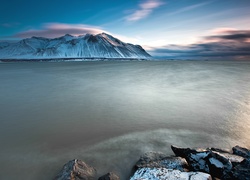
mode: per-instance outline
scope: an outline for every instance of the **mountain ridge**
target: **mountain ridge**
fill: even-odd
[[[139,45],[135,45],[128,43],[126,43],[106,33],[101,33],[95,35],[91,34],[87,34],[78,36],[73,36],[69,34],[65,34],[64,36],[53,38],[38,37],[34,36],[30,38],[23,39],[15,43],[7,43],[1,46],[0,47],[0,59],[14,58],[15,59],[24,59],[55,58],[147,58],[152,57]]]

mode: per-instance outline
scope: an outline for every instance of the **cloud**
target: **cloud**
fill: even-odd
[[[225,31],[217,32],[217,34],[209,36],[203,38],[205,42],[196,43],[198,44],[193,44],[186,46],[172,45],[164,46],[159,48],[155,48],[149,51],[152,55],[164,57],[168,58],[181,59],[210,59],[208,58],[217,59],[246,59],[250,60],[250,30],[227,30]],[[207,39],[213,39],[213,41],[207,41]]]
[[[6,23],[0,24],[0,26],[4,27],[5,28],[10,28],[15,27],[21,24],[17,22],[12,22],[14,23]]]
[[[206,5],[211,3],[214,1],[207,1],[209,2],[198,3],[200,4],[195,4],[188,6],[182,8],[176,11],[169,13],[169,15],[174,15],[189,11],[193,10]]]
[[[228,30],[230,31],[226,31],[222,32],[227,34],[225,34],[212,36],[211,37],[207,37],[207,39],[214,39],[225,40],[240,41],[246,41],[250,39],[250,30],[241,30],[243,31],[235,30]]]
[[[139,3],[139,8],[136,10],[130,15],[126,17],[126,20],[131,22],[136,21],[137,21],[146,17],[153,12],[153,10],[163,4],[164,3],[159,0],[147,0],[145,1],[140,4]]]
[[[70,34],[75,36],[82,35],[88,33],[93,34],[97,34],[105,31],[100,28],[101,27],[90,26],[82,24],[72,24],[52,23],[47,23],[42,26],[42,29],[31,29],[26,31],[20,32],[12,36],[12,37],[17,38],[28,38],[34,36],[42,37],[53,38],[65,35],[66,34]]]

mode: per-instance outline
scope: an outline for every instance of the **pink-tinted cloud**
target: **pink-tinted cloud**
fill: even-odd
[[[222,27],[220,28],[216,28],[211,30],[211,33],[214,34],[225,34],[229,33],[233,31],[237,31],[237,29],[233,28],[226,27]]]
[[[146,17],[153,12],[153,10],[163,4],[164,3],[159,0],[147,0],[145,1],[140,4],[139,5],[139,9],[135,10],[132,14],[126,17],[126,20],[129,21],[137,21]]]
[[[105,31],[98,27],[85,25],[81,24],[72,24],[52,23],[47,23],[41,28],[43,29],[31,29],[26,31],[20,32],[14,35],[13,36],[13,37],[18,38],[28,38],[33,36],[42,37],[53,38],[62,36],[66,34],[70,34],[74,36],[83,35],[88,33],[93,34],[97,34]]]

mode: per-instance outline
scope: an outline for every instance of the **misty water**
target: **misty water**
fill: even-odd
[[[97,169],[99,176],[111,171],[118,173],[124,179],[128,179],[134,164],[143,153],[149,151],[159,151],[172,155],[170,145],[197,147],[215,146],[222,148],[230,148],[236,144],[250,148],[250,61],[199,61],[117,62],[81,62],[5,63],[0,63],[0,175],[0,179],[52,179],[66,162],[77,157],[83,160]]]

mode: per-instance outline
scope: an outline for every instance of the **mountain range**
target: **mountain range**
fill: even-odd
[[[105,33],[101,33],[96,35],[90,34],[79,36],[74,36],[67,34],[61,37],[51,39],[42,37],[33,37],[24,39],[17,42],[12,43],[8,42],[0,42],[0,59],[6,59],[10,58],[19,59],[59,58],[147,58],[152,57],[139,45],[134,45],[129,43],[125,43],[118,39],[110,35]]]

